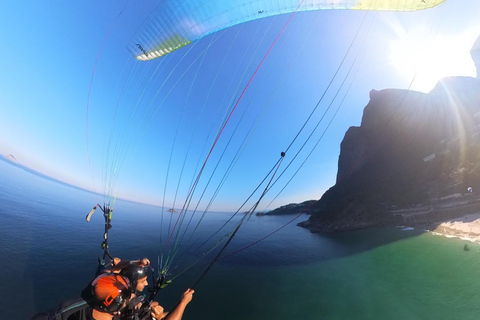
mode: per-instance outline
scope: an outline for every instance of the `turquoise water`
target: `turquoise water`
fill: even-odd
[[[403,240],[350,256],[326,261],[302,265],[236,269],[240,274],[248,274],[248,285],[241,279],[236,279],[224,269],[226,281],[215,285],[216,296],[221,298],[219,305],[223,306],[216,319],[226,319],[227,310],[235,310],[235,319],[477,319],[480,311],[479,303],[480,275],[480,256],[477,245],[468,252],[464,252],[462,242],[424,234],[417,237]],[[359,232],[348,236],[353,241],[360,241],[367,237],[378,237],[382,235],[382,229],[372,233]],[[223,286],[232,288],[235,297],[242,297],[231,302],[227,297],[222,297]],[[208,319],[206,315],[200,319]],[[202,303],[208,302],[202,299]]]
[[[476,319],[480,314],[479,293],[480,285],[480,246],[469,244],[470,251],[463,251],[464,242],[415,231],[402,231],[397,227],[326,235],[312,234],[292,223],[277,233],[254,246],[219,261],[196,288],[194,299],[188,307],[184,319],[434,319]],[[0,307],[1,319],[28,319],[33,313],[50,308],[66,299],[75,297],[94,275],[98,255],[102,254],[103,217],[96,213],[89,224],[85,222],[85,215],[97,201],[95,195],[38,176],[0,160],[0,269],[0,288],[4,294]],[[146,256],[154,261],[161,250],[159,244],[160,226],[158,208],[120,201],[116,205],[110,235],[111,254],[130,259]],[[252,217],[242,228],[225,253],[231,254],[284,225],[292,217]],[[199,267],[180,276],[158,296],[160,303],[168,308],[174,305],[185,288],[193,284],[204,267]],[[206,236],[229,218],[229,213],[211,213],[202,224],[205,228],[199,231],[198,236]]]

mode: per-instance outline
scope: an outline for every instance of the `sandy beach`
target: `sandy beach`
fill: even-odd
[[[473,213],[475,214],[470,214],[443,222],[437,226],[434,230],[431,230],[434,235],[440,235],[451,238],[458,238],[472,242],[480,243],[480,213]]]

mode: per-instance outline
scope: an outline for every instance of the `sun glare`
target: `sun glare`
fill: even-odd
[[[398,40],[392,42],[391,47],[390,60],[400,74],[409,82],[414,79],[411,89],[424,92],[429,92],[436,84],[440,79],[450,76],[467,76],[476,77],[475,65],[470,55],[470,50],[478,35],[466,32],[460,35],[452,36],[438,34],[433,38],[425,38],[414,33],[408,33],[398,38]]]

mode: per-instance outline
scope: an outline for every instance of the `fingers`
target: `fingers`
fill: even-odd
[[[193,298],[193,296],[194,290],[189,288],[183,293],[182,297],[182,301],[188,304]]]
[[[140,264],[144,266],[146,266],[150,265],[150,262],[148,258],[144,258],[140,260]]]
[[[161,319],[165,316],[164,313],[164,308],[156,303],[156,304],[154,307],[152,302],[151,311],[152,309],[151,315],[152,317],[157,319]]]

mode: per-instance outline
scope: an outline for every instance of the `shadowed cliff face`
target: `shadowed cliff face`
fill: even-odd
[[[314,231],[335,231],[361,228],[395,223],[394,209],[429,205],[433,199],[437,199],[456,192],[465,193],[468,186],[480,189],[480,150],[480,79],[467,77],[449,77],[440,81],[432,91],[427,94],[413,91],[390,89],[370,92],[370,100],[365,109],[360,127],[352,127],[347,131],[341,144],[336,185],[327,191],[311,210],[312,217],[303,225]],[[471,52],[478,69],[480,65],[480,37]]]

